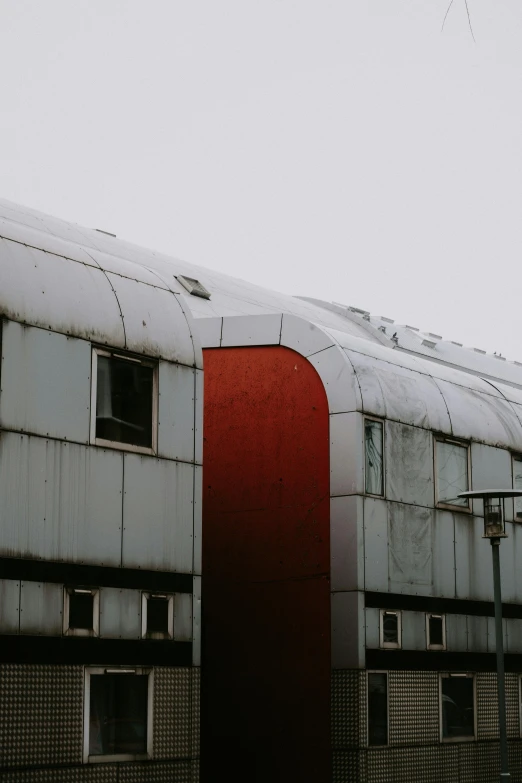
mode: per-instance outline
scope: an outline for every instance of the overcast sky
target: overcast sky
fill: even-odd
[[[521,360],[522,130],[522,0],[468,0],[476,44],[470,34],[464,0],[455,0],[441,32],[448,0],[21,0],[0,0],[0,196],[81,224],[107,230],[129,240],[279,290],[358,306],[461,342]]]

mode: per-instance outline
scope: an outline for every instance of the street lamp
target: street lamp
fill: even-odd
[[[508,770],[508,756],[506,724],[503,635],[502,630],[502,610],[499,553],[500,539],[508,536],[505,530],[505,517],[504,508],[505,498],[522,497],[522,490],[505,489],[507,490],[482,490],[459,493],[460,498],[482,499],[484,504],[484,538],[490,539],[492,549],[496,648],[497,678],[498,706],[501,763],[500,782],[511,780]]]

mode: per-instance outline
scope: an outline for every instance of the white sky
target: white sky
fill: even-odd
[[[281,291],[348,303],[511,358],[522,359],[520,340],[522,207],[522,0],[468,0],[476,42],[471,39],[463,0],[454,0],[443,34],[440,27],[450,0],[17,0],[0,0],[0,195],[17,202]]]

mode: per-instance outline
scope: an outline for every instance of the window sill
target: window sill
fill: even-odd
[[[471,507],[460,506],[438,502],[435,507],[438,509],[448,510],[454,512],[458,512],[470,515],[472,511]]]
[[[476,736],[463,736],[461,737],[451,737],[441,738],[441,743],[447,743],[468,742],[472,742],[476,741]]]
[[[153,447],[144,447],[126,443],[106,440],[101,438],[95,438],[91,440],[91,445],[95,445],[95,446],[129,452],[156,456],[156,449]]]
[[[140,761],[150,760],[153,757],[149,754],[145,753],[146,754],[133,754],[91,755],[87,757],[86,763],[100,763],[117,762]]]

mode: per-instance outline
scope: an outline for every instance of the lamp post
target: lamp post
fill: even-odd
[[[498,708],[501,764],[500,783],[511,780],[508,770],[508,755],[506,725],[504,662],[502,623],[501,581],[500,576],[499,548],[501,538],[507,537],[505,530],[505,519],[504,506],[505,498],[518,497],[522,496],[522,490],[506,489],[508,490],[485,490],[471,491],[460,493],[459,497],[475,499],[482,499],[484,504],[484,537],[490,540],[492,550],[496,649]]]

